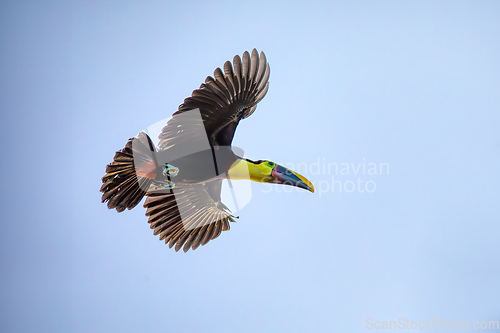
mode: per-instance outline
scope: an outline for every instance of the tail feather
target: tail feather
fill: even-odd
[[[116,152],[112,163],[107,165],[106,170],[106,174],[102,179],[103,184],[100,189],[102,193],[102,203],[107,202],[108,209],[115,209],[119,212],[133,208],[142,200],[153,180],[154,179],[138,176],[136,171],[141,165],[146,164],[155,167],[157,162],[154,159],[155,147],[148,135],[142,132],[135,138],[131,138],[123,149]]]

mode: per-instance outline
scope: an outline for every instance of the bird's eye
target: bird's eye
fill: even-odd
[[[268,162],[268,164],[270,167],[274,167],[275,163],[271,162]]]

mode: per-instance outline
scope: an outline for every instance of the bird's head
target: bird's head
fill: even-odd
[[[238,179],[249,179],[253,181],[265,183],[273,183],[293,186],[305,189],[314,192],[314,187],[311,182],[301,175],[271,161],[265,160],[253,161],[246,159],[238,159],[231,167],[228,172],[228,178],[237,180]]]

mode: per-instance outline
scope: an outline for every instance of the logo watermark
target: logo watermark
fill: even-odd
[[[377,181],[390,173],[389,163],[383,162],[369,161],[364,158],[353,162],[340,162],[330,160],[326,157],[319,157],[307,163],[277,163],[265,160],[252,160],[245,158],[243,150],[233,146],[223,146],[216,143],[214,136],[208,137],[199,108],[181,113],[150,126],[132,140],[132,148],[135,173],[140,190],[152,195],[167,195],[176,197],[176,211],[170,213],[179,213],[186,229],[199,228],[237,212],[249,203],[252,197],[252,188],[249,181],[258,181],[261,192],[287,192],[308,190],[320,196],[329,193],[349,194],[354,193],[372,194],[378,189]],[[306,177],[314,177],[312,184]]]
[[[500,330],[500,321],[475,321],[471,323],[468,321],[464,321],[459,319],[455,320],[447,320],[440,318],[436,318],[420,320],[412,320],[408,318],[399,318],[396,320],[377,320],[373,318],[367,318],[365,329],[386,330],[419,330],[428,329],[426,330],[443,329],[449,330],[462,329],[480,330],[493,329]]]
[[[314,183],[316,192],[319,196],[329,193],[347,194],[358,193],[365,193],[369,194],[374,193],[377,189],[377,181],[382,177],[390,175],[390,164],[386,162],[381,162],[367,161],[364,157],[362,160],[354,162],[345,162],[329,161],[326,157],[318,158],[313,163],[283,163],[284,166],[307,176],[313,176],[315,179]],[[266,183],[261,192],[269,193],[267,192],[290,192],[298,190],[292,187],[278,187]]]

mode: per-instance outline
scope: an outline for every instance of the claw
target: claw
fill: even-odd
[[[173,189],[175,187],[175,183],[169,180],[168,180],[166,181],[165,181],[158,183],[158,186],[164,189]]]

